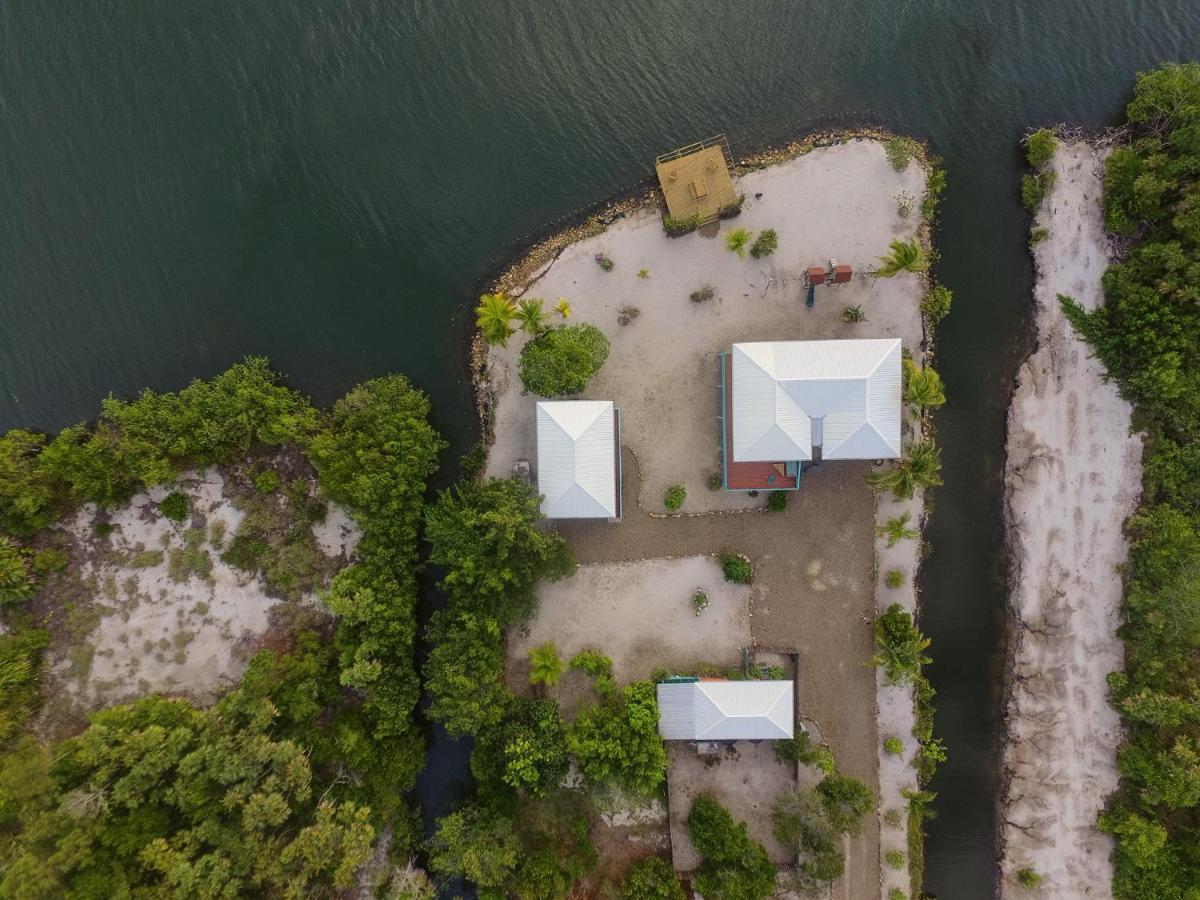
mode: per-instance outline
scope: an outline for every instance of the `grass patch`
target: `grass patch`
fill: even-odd
[[[207,535],[206,529],[200,528],[188,529],[185,535],[184,547],[180,548],[174,547],[170,549],[168,560],[168,574],[173,581],[181,583],[188,581],[193,576],[206,581],[211,578],[212,566],[212,559],[207,550],[202,548]]]
[[[129,559],[128,565],[134,568],[147,568],[161,564],[164,560],[165,556],[164,552],[160,550],[145,550],[134,555]]]

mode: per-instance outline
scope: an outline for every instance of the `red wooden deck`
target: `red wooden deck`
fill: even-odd
[[[797,477],[788,477],[784,472],[785,462],[732,462],[733,446],[733,425],[732,406],[733,400],[732,355],[727,353],[724,359],[726,388],[725,395],[726,408],[724,412],[726,433],[725,437],[726,459],[725,485],[728,490],[792,490],[798,487]]]

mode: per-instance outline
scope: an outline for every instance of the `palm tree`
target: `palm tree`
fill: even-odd
[[[911,515],[910,511],[904,511],[900,516],[888,519],[884,525],[876,527],[877,534],[881,537],[887,537],[887,547],[891,548],[901,540],[906,539],[914,539],[920,535],[917,530],[908,527],[911,520]]]
[[[530,335],[536,336],[546,329],[548,315],[543,308],[543,300],[534,298],[519,299],[514,319],[520,324],[520,329]]]
[[[935,819],[938,812],[929,805],[938,797],[937,793],[925,790],[902,789],[901,793],[902,797],[909,801],[909,809],[913,812],[922,820]]]
[[[876,619],[874,629],[877,652],[871,659],[872,664],[883,669],[886,683],[893,684],[915,681],[921,675],[921,667],[932,661],[924,652],[932,642],[919,631],[908,612],[899,604],[892,604],[884,614]]]
[[[745,259],[746,251],[752,237],[752,233],[744,227],[740,227],[727,232],[725,236],[725,242],[727,250],[734,253],[741,259]]]
[[[564,320],[569,319],[572,313],[571,307],[568,301],[564,298],[560,297],[554,309],[559,313]]]
[[[530,684],[550,687],[556,684],[565,669],[565,665],[559,655],[556,645],[550,641],[529,651],[531,666],[529,678]]]
[[[916,412],[939,407],[945,403],[946,399],[940,375],[930,367],[920,368],[910,359],[905,359],[904,366],[906,379],[905,400]]]
[[[890,469],[868,473],[866,477],[869,484],[876,490],[890,490],[896,499],[903,500],[912,498],[916,489],[940,485],[942,481],[940,474],[940,450],[931,438],[910,444],[906,448],[906,454]]]
[[[884,264],[872,273],[874,277],[892,277],[902,271],[906,271],[915,273],[925,271],[929,266],[929,260],[923,248],[915,238],[907,242],[893,240],[890,244],[890,253],[886,256],[879,257],[880,262]]]
[[[512,322],[516,314],[516,307],[512,300],[505,293],[483,294],[476,310],[477,317],[476,323],[484,338],[491,345],[507,346],[508,339],[514,332]]]

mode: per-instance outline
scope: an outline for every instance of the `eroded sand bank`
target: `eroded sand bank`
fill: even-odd
[[[1004,769],[1007,784],[1002,811],[1002,896],[1029,896],[1016,882],[1016,872],[1029,867],[1039,874],[1047,897],[1111,897],[1111,840],[1095,828],[1096,816],[1119,779],[1114,759],[1120,736],[1119,718],[1107,703],[1106,674],[1123,666],[1123,648],[1116,635],[1123,584],[1117,569],[1128,553],[1122,525],[1135,508],[1141,486],[1141,437],[1129,434],[1131,408],[1103,378],[1103,368],[1064,318],[1056,295],[1068,294],[1089,309],[1102,301],[1101,277],[1108,263],[1101,205],[1102,156],[1085,143],[1061,146],[1052,163],[1059,177],[1035,224],[1049,232],[1034,248],[1037,276],[1034,296],[1037,349],[1020,369],[1008,421],[1006,477],[1006,515],[1010,553],[1010,606],[1015,618]]]

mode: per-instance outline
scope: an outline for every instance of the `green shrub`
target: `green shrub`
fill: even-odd
[[[904,581],[904,574],[899,570],[892,569],[888,571],[885,576],[885,583],[887,587],[895,589],[901,587]]]
[[[664,859],[657,857],[647,857],[637,862],[631,867],[622,884],[620,900],[684,900],[685,894],[672,865]]]
[[[892,736],[885,739],[883,743],[884,750],[888,753],[894,755],[901,755],[903,752],[903,741],[898,737]]]
[[[922,217],[925,222],[932,225],[936,217],[938,207],[947,182],[945,169],[943,168],[939,157],[933,157],[929,160],[930,167],[925,194],[922,200],[921,209]]]
[[[713,491],[721,490],[724,485],[724,480],[722,475],[720,472],[714,471],[715,472],[710,472],[707,478],[707,487]]]
[[[753,258],[758,259],[772,255],[776,250],[778,246],[778,237],[776,231],[772,229],[766,229],[759,234],[751,246],[750,253]]]
[[[716,295],[714,287],[710,284],[704,284],[689,295],[690,302],[699,303],[707,302],[714,299]]]
[[[1040,886],[1042,879],[1041,875],[1031,868],[1023,868],[1017,872],[1018,883],[1023,887],[1032,889]]]
[[[739,194],[733,202],[723,205],[718,211],[718,218],[723,220],[738,216],[742,210],[746,198],[744,194]]]
[[[148,568],[161,564],[165,558],[164,552],[160,550],[146,550],[133,555],[128,561],[129,565],[134,568]]]
[[[1021,198],[1023,206],[1031,213],[1036,213],[1052,190],[1056,182],[1056,173],[1050,170],[1022,176],[1021,185]]]
[[[554,327],[527,342],[521,351],[519,363],[520,378],[526,391],[545,397],[565,396],[582,392],[607,359],[609,352],[609,343],[602,331],[591,324]]]
[[[267,468],[255,475],[253,479],[253,485],[256,491],[263,494],[270,494],[275,492],[279,489],[280,483],[279,476],[275,469],[271,468]]]
[[[898,137],[886,141],[885,150],[888,161],[896,171],[902,171],[906,169],[914,155],[916,147],[915,142],[908,138]]]
[[[904,868],[906,860],[905,853],[897,849],[892,849],[885,852],[885,861],[889,867],[899,870]]]
[[[1047,165],[1053,157],[1058,145],[1057,137],[1053,131],[1043,127],[1029,135],[1025,140],[1027,162],[1033,169],[1040,169]]]
[[[931,660],[923,653],[930,643],[916,627],[910,614],[898,603],[894,603],[875,621],[875,639],[878,652],[872,659],[873,664],[884,668],[887,684],[894,684],[915,681],[920,675],[922,666]]]
[[[666,492],[664,500],[664,505],[667,510],[673,512],[678,511],[683,505],[686,499],[686,488],[680,484],[670,485]]]
[[[580,670],[593,677],[604,675],[611,675],[612,665],[611,659],[596,649],[586,649],[579,652],[572,657],[569,664],[571,668]]]
[[[788,499],[788,493],[783,491],[773,491],[768,496],[768,510],[772,512],[782,512],[786,510]]]
[[[115,530],[115,526],[111,523],[106,521],[96,522],[93,528],[94,532],[98,537],[105,538],[109,537]]]
[[[934,283],[921,300],[921,311],[931,327],[936,326],[949,313],[952,303],[953,296],[951,291],[943,285]]]
[[[1045,227],[1040,226],[1032,229],[1030,236],[1030,244],[1035,245],[1048,238],[1050,233],[1049,229]]]
[[[894,887],[889,889],[888,900],[906,900],[906,893],[900,888]]]
[[[724,575],[726,581],[739,584],[750,584],[754,575],[751,564],[747,558],[740,554],[727,552],[722,554],[720,559]]]
[[[676,237],[684,235],[694,231],[698,227],[699,221],[698,216],[694,215],[685,217],[673,217],[667,214],[663,219],[663,225],[668,237]]]
[[[34,552],[32,562],[34,572],[41,575],[64,570],[70,561],[70,555],[64,550],[57,548],[44,548]]]
[[[665,751],[657,730],[658,716],[655,684],[644,681],[630,684],[623,693],[582,711],[568,730],[567,739],[569,749],[586,778],[598,783],[615,782],[645,794],[655,791],[665,778],[666,760]]]
[[[747,229],[743,227],[738,227],[726,232],[724,238],[726,249],[736,255],[741,259],[745,258],[747,249],[751,243],[752,233]]]
[[[697,589],[693,594],[691,600],[694,612],[697,616],[709,606],[709,598],[706,592],[701,589]]]
[[[855,324],[866,322],[868,319],[860,304],[845,307],[842,314],[843,320],[848,323]]]
[[[181,492],[175,491],[167,495],[159,504],[159,511],[163,517],[175,522],[183,522],[190,514],[190,505],[188,497]]]
[[[5,537],[0,536],[0,604],[15,603],[26,599],[33,594],[35,582],[27,556],[16,543]]]
[[[764,900],[775,893],[776,870],[764,847],[750,837],[745,822],[735,823],[728,811],[709,795],[701,794],[693,802],[687,821],[689,836],[702,861],[692,880],[693,888],[709,900]]]
[[[826,747],[813,744],[809,733],[801,727],[795,732],[792,740],[778,740],[773,742],[773,749],[777,759],[781,762],[814,766],[827,774],[834,772],[834,760],[831,752]]]
[[[883,820],[888,826],[897,828],[901,826],[904,820],[904,813],[899,809],[893,808],[887,810],[883,816]]]
[[[615,264],[611,258],[601,252],[595,256],[596,262],[605,272],[609,272],[613,270]]]

